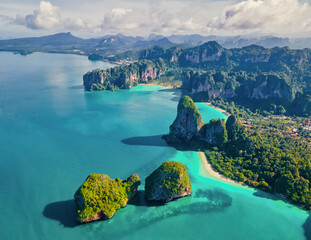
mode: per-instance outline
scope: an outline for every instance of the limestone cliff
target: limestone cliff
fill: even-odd
[[[187,96],[185,96],[180,99],[177,110],[177,116],[175,120],[171,126],[170,127],[170,131],[169,135],[173,138],[173,140],[177,141],[190,143],[192,139],[199,137],[200,135],[199,131],[204,124],[202,117],[196,106],[191,98]]]
[[[81,223],[85,223],[98,220],[103,220],[111,218],[117,210],[126,206],[128,201],[136,194],[137,188],[140,184],[140,180],[137,174],[132,175],[128,178],[126,180],[122,180],[118,178],[114,180],[109,178],[109,176],[104,174],[90,174],[82,185],[76,192],[74,196],[75,201],[77,206],[77,221]]]
[[[164,68],[162,63],[148,60],[143,60],[138,62],[131,64],[127,66],[119,66],[111,69],[103,70],[97,69],[87,73],[83,77],[83,83],[86,91],[110,90],[114,90],[119,88],[124,89],[130,88],[140,82],[145,83],[158,77],[161,76]]]
[[[224,119],[212,119],[208,124],[204,125],[204,126],[201,131],[202,133],[202,138],[208,143],[214,146],[222,146],[227,140],[227,133],[225,121]]]
[[[292,100],[294,95],[292,89],[285,79],[273,74],[261,74],[257,76],[247,77],[243,76],[243,72],[231,73],[217,72],[215,73],[207,71],[203,71],[198,73],[193,72],[183,74],[182,82],[183,82],[182,88],[191,92],[192,95],[204,94],[205,99],[228,98],[238,97],[245,99],[252,99],[259,100],[272,98],[279,99],[286,99],[290,101]]]
[[[258,83],[259,85],[253,88],[251,92],[250,92],[248,96],[253,99],[259,99],[278,98],[292,100],[292,92],[291,88],[287,82],[285,80],[274,75],[269,75],[262,78],[264,79],[259,79]]]
[[[170,161],[165,162],[157,169],[150,175],[146,179],[145,184],[146,196],[147,200],[152,201],[160,201],[167,202],[177,198],[183,197],[192,194],[192,189],[191,182],[188,175],[186,168],[184,165],[178,162]]]
[[[190,49],[186,49],[179,59],[179,63],[182,65],[186,64],[190,64],[195,65],[208,63],[215,62],[220,62],[223,54],[224,50],[218,43],[214,41],[210,41],[200,46]]]
[[[97,69],[90,72],[89,72],[83,76],[83,82],[85,90],[89,91],[93,91],[100,90],[100,86],[104,86],[104,83],[106,79],[106,72],[102,70],[98,69]]]

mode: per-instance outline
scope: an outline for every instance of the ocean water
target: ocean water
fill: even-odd
[[[261,240],[280,239],[296,240],[311,239],[311,219],[308,213],[260,191],[216,179],[207,173],[197,153],[189,151],[178,151],[166,145],[161,136],[167,132],[176,115],[176,109],[180,93],[169,89],[151,86],[138,86],[133,89],[114,92],[102,92],[86,93],[82,87],[82,75],[89,70],[99,67],[104,68],[111,67],[108,63],[92,62],[81,56],[44,54],[40,53],[24,56],[0,52],[0,208],[0,239],[6,240],[15,239],[31,240],[44,239],[161,239]],[[118,211],[112,219],[84,225],[75,225],[73,194],[90,173],[106,173],[112,178],[125,178],[134,173],[138,173],[142,180],[137,197],[124,208]],[[186,165],[193,185],[193,196],[180,199],[161,206],[149,206],[144,199],[143,192],[144,179],[163,162],[169,160],[179,161]],[[213,118],[226,118],[223,114],[201,103],[197,105],[206,123]]]

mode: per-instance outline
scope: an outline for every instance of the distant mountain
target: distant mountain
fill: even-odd
[[[167,39],[176,44],[180,44],[191,47],[201,45],[209,41],[216,41],[224,47],[229,48],[239,48],[251,45],[258,45],[266,48],[281,47],[287,46],[293,48],[297,48],[301,49],[306,48],[311,48],[311,38],[300,38],[294,39],[285,38],[270,36],[254,37],[240,36],[218,36],[212,35],[208,36],[204,36],[197,34],[193,34],[191,35],[175,35],[167,36]],[[159,39],[165,37],[162,35],[158,35],[152,34],[146,39],[150,40]]]
[[[38,47],[53,46],[57,46],[80,45],[84,45],[88,44],[87,40],[82,39],[74,36],[69,32],[67,33],[58,33],[58,34],[41,37],[19,38],[20,39],[1,40],[0,43],[0,47],[6,46],[7,48],[9,47],[13,48],[20,47]]]
[[[84,49],[91,47],[89,46],[93,46],[98,42],[93,39],[88,39],[90,40],[79,38],[74,36],[70,32],[66,33],[60,33],[52,35],[40,37],[21,38],[17,39],[4,40],[0,40],[0,51],[14,51],[22,54],[36,52],[36,51],[43,52],[67,53],[84,54]]]
[[[167,38],[160,38],[162,39],[157,39],[146,41],[139,41],[135,43],[133,47],[136,48],[140,49],[149,48],[155,46],[166,47],[170,47],[175,45],[177,44],[172,42]]]
[[[69,53],[86,55],[97,54],[104,56],[113,55],[120,52],[124,52],[128,50],[136,50],[148,48],[155,46],[170,47],[178,44],[172,42],[165,38],[146,40],[142,37],[138,37],[126,36],[121,34],[109,35],[99,38],[84,39],[73,36],[70,32],[66,33],[60,33],[52,35],[40,37],[23,38],[6,40],[0,40],[0,51],[13,51],[21,53],[29,53],[38,51],[43,52]]]
[[[290,46],[291,44],[289,38],[270,37],[252,38],[243,38],[239,36],[235,37],[232,37],[220,40],[215,39],[223,46],[227,48],[239,48],[248,46],[252,45],[256,45],[261,46],[267,48],[279,47]]]
[[[210,41],[215,41],[227,49],[240,48],[252,45],[257,45],[267,48],[282,47],[287,46],[293,48],[303,49],[301,48],[311,47],[311,43],[310,38],[299,38],[293,39],[276,37],[270,36],[258,37],[236,36],[232,37],[220,36],[203,36],[198,34],[186,35],[173,35],[166,37],[162,35],[151,34],[146,38],[140,37],[126,36],[122,34],[108,35],[98,38],[83,39],[72,35],[70,32],[65,33],[60,33],[48,36],[24,38],[4,40],[0,40],[0,51],[14,51],[22,54],[26,54],[38,51],[41,52],[66,53],[88,55],[97,54],[106,58],[122,53],[150,48],[157,46],[166,48],[176,46],[182,48],[188,48],[198,46]],[[134,55],[138,56],[136,52]]]

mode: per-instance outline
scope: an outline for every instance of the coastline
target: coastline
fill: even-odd
[[[201,162],[204,166],[204,170],[206,170],[208,176],[210,176],[215,179],[223,182],[228,183],[232,185],[232,184],[240,187],[246,187],[247,185],[242,182],[238,182],[222,175],[214,170],[212,167],[212,166],[208,161],[204,152],[198,152],[199,156],[199,158]]]
[[[211,107],[224,114],[228,116],[232,115],[226,111],[225,110],[211,104],[212,103],[206,102],[202,102],[205,104]]]
[[[172,86],[167,86],[163,84],[158,84],[148,83],[144,84],[146,83],[141,83],[143,84],[139,84],[136,86],[143,85],[143,86],[145,85],[149,86],[147,85],[152,86],[157,86],[169,89],[176,89]]]

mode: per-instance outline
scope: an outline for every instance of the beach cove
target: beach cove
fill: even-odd
[[[0,239],[151,239],[213,239],[217,240],[232,239],[240,240],[247,239],[278,239],[299,240],[307,239],[310,222],[309,214],[266,193],[230,181],[206,169],[208,165],[197,151],[179,151],[167,146],[161,136],[167,133],[170,125],[176,116],[176,108],[180,95],[178,91],[150,85],[136,87],[130,90],[96,92],[88,93],[82,89],[82,75],[91,69],[111,67],[108,63],[88,61],[86,57],[70,55],[58,55],[38,53],[26,56],[15,55],[2,52],[0,56],[1,69],[0,90],[0,130],[1,134],[0,157],[1,180],[4,184],[0,191],[0,202],[2,217],[0,221],[2,228]],[[161,206],[148,206],[143,198],[143,181],[138,197],[125,208],[118,211],[112,219],[85,225],[76,226],[73,219],[74,209],[73,194],[90,173],[105,173],[114,178],[124,178],[133,173],[138,173],[142,180],[166,160],[174,160],[185,164],[192,182],[193,195]],[[224,114],[202,103],[196,103],[206,123],[213,118],[227,118]]]

